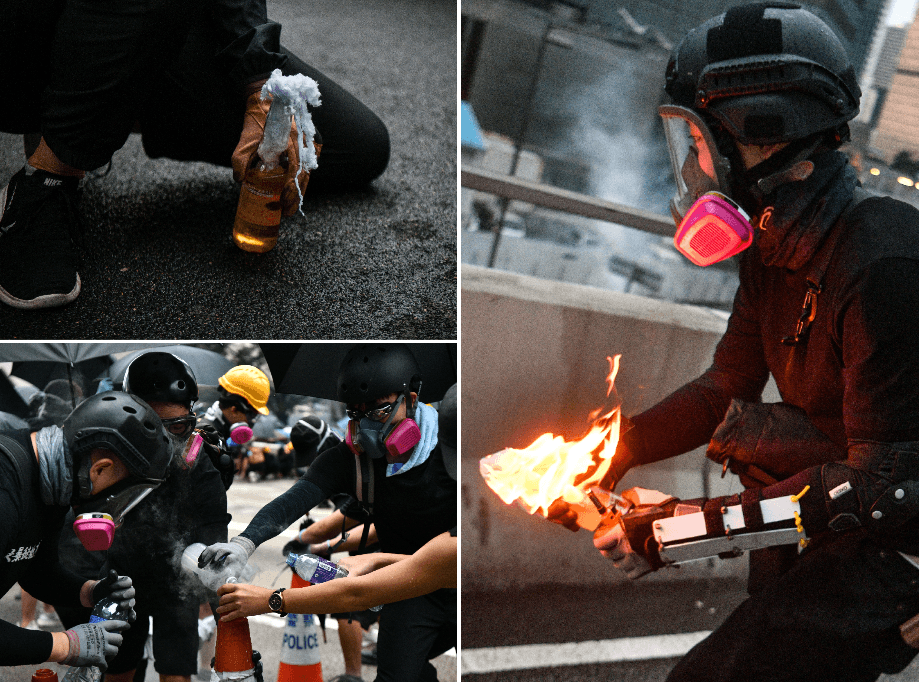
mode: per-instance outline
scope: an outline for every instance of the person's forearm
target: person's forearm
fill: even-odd
[[[335,510],[324,518],[314,522],[309,526],[301,530],[298,536],[298,540],[305,544],[317,544],[334,538],[339,540],[343,522],[346,530],[357,526],[361,522],[351,519],[347,519],[340,510]]]

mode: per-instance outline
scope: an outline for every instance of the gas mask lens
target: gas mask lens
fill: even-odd
[[[658,108],[662,119],[676,185],[677,193],[670,203],[675,222],[679,223],[696,200],[707,192],[726,192],[726,177],[729,166],[727,161],[718,151],[711,132],[699,116],[693,110],[683,107],[667,105]]]

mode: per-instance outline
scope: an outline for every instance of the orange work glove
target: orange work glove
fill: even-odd
[[[267,79],[250,84],[246,89],[247,99],[243,127],[239,142],[231,157],[234,179],[238,182],[242,182],[247,170],[254,165],[258,147],[262,140],[271,99],[261,100],[261,89]],[[309,172],[300,170],[298,147],[298,129],[292,119],[291,130],[287,150],[282,156],[282,163],[286,155],[288,162],[288,178],[281,195],[282,211],[283,216],[293,215],[299,209],[300,201],[297,184],[299,182],[301,192],[305,191],[309,180]],[[321,150],[321,143],[313,142],[318,157]],[[305,144],[310,142],[304,139]]]

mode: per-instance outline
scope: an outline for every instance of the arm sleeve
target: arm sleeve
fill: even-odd
[[[27,630],[16,626],[8,622],[0,621],[0,666],[6,666],[33,665],[46,662],[52,653],[53,638],[50,632]]]
[[[323,500],[328,498],[330,493],[322,489],[304,477],[300,479],[287,491],[264,506],[256,515],[245,530],[240,535],[249,539],[257,546],[269,539],[275,537],[308,512],[317,504]]]
[[[218,44],[222,46],[216,55],[219,65],[226,70],[232,80],[242,85],[268,77],[273,69],[282,67],[287,61],[287,56],[281,53],[280,42],[281,25],[268,19],[265,0],[213,0],[213,15]]]
[[[749,272],[750,258],[759,256],[757,252],[742,261],[740,280],[741,284],[735,297],[733,309],[725,334],[717,345],[712,364],[702,376],[680,388],[646,411],[631,418],[634,428],[624,434],[624,442],[632,465],[646,464],[682,454],[707,443],[723,419],[732,399],[736,398],[752,402],[759,401],[769,375],[764,355],[760,327],[753,305],[755,286]]]

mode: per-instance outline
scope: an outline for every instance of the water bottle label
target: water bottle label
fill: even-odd
[[[337,577],[337,567],[334,563],[322,561],[318,564],[315,569],[311,580],[309,581],[315,584],[327,582]]]
[[[104,622],[108,619],[106,619],[95,615],[91,615],[89,619],[89,623],[93,623]]]

